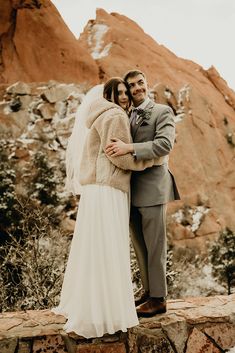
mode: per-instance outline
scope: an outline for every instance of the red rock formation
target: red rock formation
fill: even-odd
[[[87,52],[82,47],[65,24],[54,5],[48,0],[0,0],[0,83],[12,83],[19,80],[27,82],[38,82],[47,81],[52,79],[62,82],[72,82],[95,83],[98,79],[97,65]]]
[[[150,86],[158,82],[163,82],[175,89],[180,87],[190,79],[201,77],[202,82],[208,81],[202,73],[198,73],[200,66],[190,61],[179,58],[162,45],[160,45],[149,36],[136,23],[125,16],[115,13],[109,14],[102,9],[98,9],[96,13],[96,19],[89,21],[79,39],[79,43],[88,49],[99,66],[100,72],[100,77],[105,79],[115,75],[122,76],[124,72],[130,69],[138,68],[144,71],[147,75]]]
[[[226,101],[235,111],[235,92],[230,89],[229,88],[225,80],[221,77],[220,76],[216,69],[212,66],[211,68],[207,70],[207,76],[208,78],[221,93],[222,94],[223,94]]]
[[[3,82],[13,82],[20,79],[27,81],[46,81],[52,78],[64,82],[96,83],[116,75],[122,75],[129,69],[138,68],[146,73],[153,95],[157,101],[168,104],[172,107],[176,114],[177,132],[175,147],[171,155],[170,166],[176,177],[183,201],[169,205],[169,233],[180,243],[205,245],[205,237],[211,238],[226,226],[235,229],[235,170],[234,166],[235,156],[235,93],[231,90],[213,67],[207,70],[189,60],[179,58],[163,46],[158,44],[134,22],[126,17],[116,13],[108,14],[103,9],[98,9],[96,19],[89,21],[76,46],[74,37],[66,27],[59,14],[49,0],[41,1],[0,0],[0,39],[1,43],[0,58],[0,77]]]
[[[126,17],[115,13],[108,14],[104,10],[98,9],[95,20],[89,21],[79,39],[80,43],[89,50],[99,67],[100,79],[104,80],[115,75],[121,76],[129,69],[138,68],[146,73],[153,95],[160,102],[168,104],[173,108],[176,114],[177,126],[177,136],[174,150],[171,156],[171,168],[176,176],[182,197],[182,202],[172,204],[169,208],[170,213],[181,208],[182,218],[175,217],[180,226],[175,227],[175,221],[169,226],[174,236],[185,244],[185,238],[194,243],[203,235],[209,238],[217,233],[225,226],[235,228],[235,170],[234,166],[235,158],[235,93],[231,90],[213,67],[207,70],[193,62],[178,57],[163,46],[158,44],[134,22]],[[185,207],[190,209],[191,221],[185,220]]]

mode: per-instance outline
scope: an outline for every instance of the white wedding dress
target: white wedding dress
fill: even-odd
[[[107,333],[112,334],[120,330],[124,331],[138,324],[134,300],[131,278],[129,243],[129,227],[128,194],[109,186],[93,185],[85,185],[82,190],[75,229],[62,288],[60,303],[57,308],[51,309],[54,313],[63,315],[68,319],[64,328],[66,332],[74,332],[86,338],[100,337]]]

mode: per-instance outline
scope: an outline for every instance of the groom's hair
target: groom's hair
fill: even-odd
[[[142,71],[138,70],[131,70],[127,72],[126,72],[123,78],[126,83],[128,79],[128,78],[132,78],[140,74],[146,79],[146,77],[144,73]]]

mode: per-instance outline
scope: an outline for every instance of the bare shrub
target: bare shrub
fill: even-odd
[[[212,274],[213,268],[207,254],[198,253],[196,249],[192,248],[178,248],[172,247],[173,254],[172,259],[172,269],[176,275],[175,274],[174,279],[171,283],[168,288],[169,292],[169,298],[175,299],[184,297],[207,296],[222,294],[226,294],[226,288],[220,284],[215,281]]]
[[[23,236],[19,238],[14,234],[9,234],[9,241],[0,247],[0,307],[1,311],[9,311],[27,309],[41,309],[53,306],[58,302],[58,298],[60,293],[68,254],[68,250],[70,243],[70,238],[62,233],[55,223],[56,216],[51,210],[46,207],[38,206],[30,201],[19,201],[18,208],[22,215],[22,219],[20,227]]]

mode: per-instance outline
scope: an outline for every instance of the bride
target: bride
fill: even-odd
[[[126,83],[120,78],[112,78],[103,85],[96,86],[88,92],[78,110],[77,117],[68,145],[66,158],[67,176],[67,188],[75,194],[81,194],[76,223],[67,266],[64,277],[59,306],[51,310],[55,313],[64,315],[67,319],[64,329],[68,332],[74,332],[86,338],[99,337],[107,333],[112,334],[119,330],[125,331],[130,327],[137,325],[138,321],[135,308],[131,278],[129,244],[129,207],[128,198],[131,170],[142,170],[153,165],[154,160],[136,162],[131,154],[118,157],[107,156],[104,151],[107,144],[115,136],[127,143],[131,143],[130,127],[127,112],[130,106],[130,100]]]

